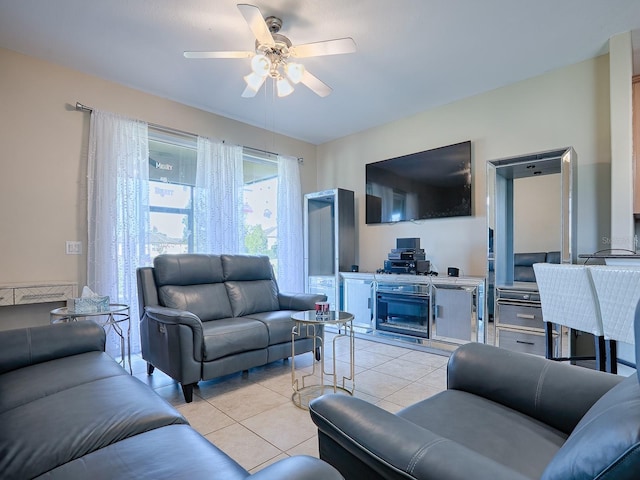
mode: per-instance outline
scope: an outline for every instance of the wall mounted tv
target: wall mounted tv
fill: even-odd
[[[366,166],[366,224],[375,224],[472,215],[471,146],[471,141],[456,144],[368,164]]]

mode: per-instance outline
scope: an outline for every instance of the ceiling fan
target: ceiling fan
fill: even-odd
[[[343,38],[305,44],[294,46],[287,37],[278,33],[282,26],[282,19],[272,16],[264,18],[258,7],[247,4],[238,4],[237,6],[256,38],[255,51],[212,51],[208,52],[184,51],[184,57],[191,59],[232,58],[251,58],[251,66],[252,72],[243,77],[247,85],[241,96],[245,97],[254,97],[268,76],[275,80],[278,97],[284,97],[293,92],[295,84],[302,83],[319,96],[324,97],[330,94],[333,89],[306,70],[302,64],[289,61],[293,58],[304,58],[327,55],[351,53],[356,51],[356,45],[352,38]]]

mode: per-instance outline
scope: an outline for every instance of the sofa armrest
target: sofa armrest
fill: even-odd
[[[105,351],[105,330],[93,321],[80,321],[3,331],[0,332],[0,374],[23,367],[55,359],[93,351]]]
[[[299,455],[283,459],[262,469],[249,477],[252,480],[280,480],[284,479],[291,480],[344,480],[341,474],[327,463],[310,456]]]
[[[516,480],[525,478],[520,474],[451,440],[445,438],[358,398],[329,393],[310,402],[311,416],[319,431],[321,458],[340,469],[361,468],[363,463],[371,474],[366,478],[383,478],[388,479],[403,478],[455,480],[480,479],[502,479]],[[323,441],[332,443],[323,449]]]
[[[188,311],[158,306],[147,306],[141,321],[140,328],[142,358],[148,362],[184,385],[195,383],[201,379],[201,364],[203,357],[204,334],[202,322],[198,316]]]
[[[278,295],[280,310],[299,310],[297,311],[311,310],[315,309],[315,303],[326,301],[327,299],[326,295],[320,294],[296,293],[279,292]]]
[[[491,400],[523,413],[564,432],[570,434],[583,416],[600,397],[621,381],[621,377],[601,372],[548,360],[541,357],[514,352],[483,344],[469,343],[458,348],[450,357],[447,372],[447,388],[465,391]]]
[[[202,323],[198,316],[190,312],[171,308],[156,306],[147,306],[144,311],[149,318],[160,323],[175,325],[186,325],[196,330],[202,331]]]

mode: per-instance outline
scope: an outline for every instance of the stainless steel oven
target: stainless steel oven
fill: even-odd
[[[426,338],[429,338],[429,319],[430,285],[395,283],[388,283],[378,283],[376,291],[376,329],[378,330]]]

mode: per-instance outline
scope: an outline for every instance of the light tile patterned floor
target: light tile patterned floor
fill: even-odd
[[[254,472],[286,456],[302,454],[318,456],[317,431],[307,411],[296,407],[291,401],[291,360],[279,361],[262,367],[251,369],[248,374],[239,373],[199,384],[192,403],[185,404],[180,386],[169,377],[156,369],[152,376],[146,376],[146,363],[137,355],[133,362],[134,375],[154,388],[157,393],[178,408],[196,430],[250,471]],[[446,389],[446,357],[412,349],[356,338],[355,343],[355,395],[392,412]],[[335,359],[339,373],[347,368],[349,356],[346,339],[339,339],[336,343]],[[295,365],[297,372],[310,374],[313,360],[311,353],[296,356]],[[331,361],[333,354],[328,349],[325,361]]]

